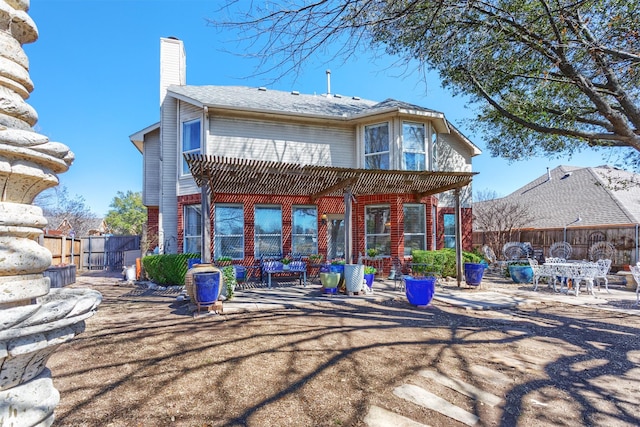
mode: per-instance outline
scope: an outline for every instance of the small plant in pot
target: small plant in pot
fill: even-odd
[[[375,267],[371,266],[365,266],[364,269],[364,279],[366,283],[369,288],[372,288],[373,283],[377,270]]]
[[[367,249],[367,256],[370,258],[376,258],[379,253],[378,249],[374,248],[369,248],[371,249]]]
[[[312,265],[317,265],[321,263],[323,258],[323,255],[321,254],[313,254],[309,256],[309,263]]]
[[[216,259],[215,264],[219,267],[230,266],[232,263],[232,258],[227,256],[223,256]]]
[[[530,265],[528,261],[517,261],[509,263],[509,273],[512,280],[516,283],[531,283],[533,279],[533,270]]]

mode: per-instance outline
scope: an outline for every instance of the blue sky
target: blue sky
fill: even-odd
[[[35,131],[70,147],[77,157],[69,171],[58,176],[71,196],[81,195],[94,213],[104,216],[118,191],[142,191],[142,156],[129,141],[129,135],[159,121],[159,41],[161,37],[174,36],[184,41],[187,58],[187,85],[234,85],[265,86],[274,76],[256,76],[256,61],[230,52],[238,51],[233,34],[221,33],[207,24],[206,19],[215,17],[218,2],[203,0],[31,0],[30,15],[38,27],[40,39],[24,47],[30,61],[30,73],[35,89],[28,101],[40,115]],[[426,81],[417,73],[402,76],[402,70],[390,69],[391,59],[374,61],[363,54],[346,62],[339,60],[327,62],[321,58],[304,65],[301,75],[290,76],[268,85],[272,89],[313,94],[326,92],[326,68],[331,69],[331,92],[380,101],[393,98],[440,111],[485,153],[473,159],[473,170],[480,173],[473,180],[474,191],[492,190],[502,197],[561,164],[580,166],[595,166],[605,163],[598,153],[583,153],[568,159],[549,159],[539,158],[513,163],[490,157],[480,136],[471,133],[465,121],[474,115],[464,98],[453,97],[442,89],[436,76],[429,76]]]

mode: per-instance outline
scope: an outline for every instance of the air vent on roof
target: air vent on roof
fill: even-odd
[[[342,95],[338,94],[334,94],[334,97],[337,98],[342,98]]]
[[[357,96],[353,96],[352,99],[355,100],[360,100],[361,98]]]
[[[265,87],[259,87],[258,90],[261,91],[265,91],[268,89]]]
[[[299,91],[292,91],[291,94],[294,95],[298,95],[300,94]]]
[[[572,172],[568,172],[560,179],[565,179],[571,176],[572,174]]]

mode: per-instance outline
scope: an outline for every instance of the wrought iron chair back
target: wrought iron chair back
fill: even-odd
[[[559,258],[570,259],[571,253],[572,253],[572,249],[571,245],[567,242],[563,241],[564,242],[555,242],[550,246],[549,253],[551,257],[555,257]]]
[[[590,246],[588,250],[589,260],[595,262],[601,259],[608,259],[613,260],[615,253],[615,248],[613,244],[609,242],[605,241],[597,242]]]

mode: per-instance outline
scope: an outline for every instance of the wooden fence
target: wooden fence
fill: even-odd
[[[52,254],[52,265],[75,265],[77,270],[93,270],[97,269],[120,270],[125,266],[135,264],[136,257],[140,257],[140,236],[94,236],[79,238],[73,238],[57,235],[44,235],[40,240],[40,244],[49,250]]]
[[[638,235],[639,229],[636,224],[602,227],[595,228],[589,227],[574,227],[547,229],[526,229],[514,231],[512,241],[530,242],[534,250],[542,250],[545,257],[549,256],[548,252],[551,245],[555,242],[568,241],[572,247],[571,259],[589,259],[589,248],[594,244],[601,241],[610,242],[615,248],[615,253],[612,262],[612,271],[618,271],[625,265],[634,264],[639,261]],[[473,247],[477,248],[487,244],[489,240],[484,232],[473,232]],[[493,248],[500,259],[502,259],[501,248]]]

